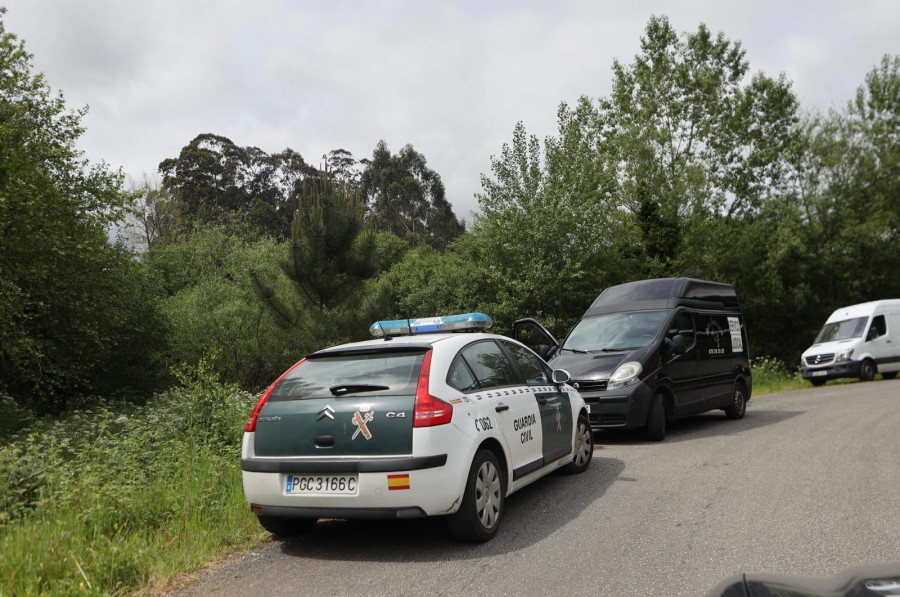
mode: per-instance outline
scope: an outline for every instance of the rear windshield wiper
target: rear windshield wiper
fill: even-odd
[[[369,384],[345,384],[341,385],[337,385],[329,387],[329,391],[335,396],[340,396],[345,394],[363,392],[386,390],[390,389],[389,386]]]
[[[588,354],[588,351],[584,350],[571,348],[567,347],[563,347],[559,349],[561,350],[570,351],[570,352],[583,354]]]

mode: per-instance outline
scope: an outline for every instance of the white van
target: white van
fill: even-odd
[[[832,313],[812,345],[801,355],[801,368],[802,376],[816,386],[822,385],[829,379],[857,377],[862,381],[871,381],[878,372],[886,379],[894,379],[900,369],[900,300],[881,300],[841,308]]]

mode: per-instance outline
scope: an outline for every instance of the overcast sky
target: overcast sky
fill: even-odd
[[[25,40],[36,70],[45,73],[52,88],[64,91],[69,107],[89,106],[81,146],[90,160],[102,160],[136,178],[155,173],[161,160],[174,156],[200,132],[224,135],[240,146],[255,146],[271,154],[290,146],[315,166],[330,149],[346,148],[357,158],[369,157],[380,138],[395,152],[410,142],[443,178],[449,200],[460,218],[479,208],[473,195],[480,190],[480,175],[490,171],[490,160],[511,137],[517,120],[540,137],[555,133],[557,105],[584,95],[596,98],[610,93],[612,60],[631,63],[650,15],[666,15],[678,31],[695,31],[701,22],[733,41],[741,40],[752,72],[785,73],[807,110],[843,107],[883,54],[900,54],[900,0],[815,1],[765,0],[655,1],[450,1],[400,0],[375,2],[307,1],[79,0],[0,0],[7,7],[6,28]]]

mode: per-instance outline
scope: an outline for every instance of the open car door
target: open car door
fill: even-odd
[[[557,353],[559,348],[559,343],[551,333],[541,324],[533,318],[523,318],[514,322],[513,327],[513,338],[517,340],[531,349],[546,361],[550,361]]]

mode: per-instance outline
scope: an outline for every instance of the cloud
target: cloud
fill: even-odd
[[[555,132],[558,104],[585,95],[596,98],[610,92],[612,60],[631,63],[650,15],[667,15],[678,31],[695,31],[700,21],[744,45],[752,71],[786,72],[803,101],[818,106],[843,105],[883,53],[900,53],[896,24],[900,19],[900,4],[891,0],[864,0],[851,5],[835,0],[820,3],[759,1],[735,4],[716,1],[648,1],[619,4],[592,1],[419,3],[412,0],[314,3],[213,1],[125,3],[112,0],[63,1],[7,0],[6,28],[22,36],[53,87],[65,90],[70,106],[91,105],[81,145],[91,159],[103,159],[135,176],[154,172],[160,160],[173,156],[198,133],[213,132],[272,153],[290,146],[315,165],[330,149],[347,148],[358,158],[368,157],[380,138],[394,151],[411,142],[441,176],[458,216],[478,208],[473,194],[480,190],[479,175],[490,171],[490,155],[497,155],[519,121],[540,138]]]

